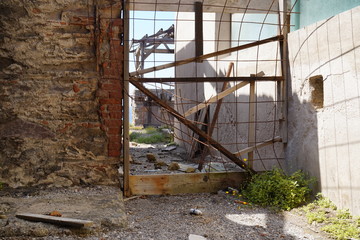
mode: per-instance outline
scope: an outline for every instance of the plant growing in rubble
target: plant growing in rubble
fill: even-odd
[[[298,171],[289,176],[284,173],[281,169],[276,168],[261,174],[254,175],[248,185],[242,191],[243,196],[248,199],[249,202],[266,207],[272,207],[276,209],[289,210],[298,206],[304,203],[310,195],[311,191],[309,185],[316,181],[307,177],[302,171]]]

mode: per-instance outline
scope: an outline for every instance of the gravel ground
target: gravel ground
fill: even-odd
[[[83,238],[88,240],[103,239],[113,239],[136,240],[144,239],[149,240],[171,240],[180,239],[184,240],[189,239],[190,234],[204,237],[206,239],[212,239],[216,240],[221,239],[255,239],[329,239],[324,235],[314,231],[306,224],[304,219],[291,213],[275,213],[265,209],[255,207],[245,206],[239,207],[232,197],[222,192],[218,194],[198,194],[175,196],[153,196],[134,199],[125,202],[125,206],[128,220],[128,227],[126,228],[98,234],[94,236]],[[81,239],[78,237],[46,237],[45,240],[56,239]],[[203,215],[191,215],[189,212],[191,208],[195,208],[201,211]]]
[[[268,210],[261,208],[241,205],[239,209],[239,204],[234,202],[234,198],[221,191],[217,194],[194,194],[174,196],[145,196],[125,201],[125,210],[127,217],[127,227],[112,228],[108,231],[99,230],[91,235],[83,236],[69,235],[41,237],[37,238],[26,236],[21,236],[9,238],[0,238],[1,239],[42,239],[46,240],[63,239],[67,240],[76,239],[100,240],[109,239],[139,240],[141,239],[152,240],[150,239],[158,240],[189,239],[190,234],[198,235],[206,238],[215,240],[220,239],[328,239],[327,237],[310,229],[311,226],[307,225],[304,218],[291,213],[274,213]],[[193,208],[200,210],[203,215],[192,215],[188,212]],[[104,211],[97,209],[92,209],[94,215],[101,215]],[[106,194],[117,194],[117,191],[112,192],[111,189],[107,189]],[[81,193],[86,195],[86,190],[81,190]],[[36,223],[25,223],[31,226]],[[50,229],[54,228],[52,225]]]
[[[190,234],[202,236],[208,239],[319,239],[326,239],[326,237],[311,230],[304,224],[304,220],[294,215],[289,213],[285,215],[273,213],[265,209],[243,206],[239,208],[239,204],[235,203],[233,198],[222,192],[218,194],[200,194],[176,196],[154,196],[136,199],[125,202],[126,211],[128,216],[129,228],[123,231],[117,232],[111,232],[106,235],[108,239],[154,239],[158,240],[163,239],[187,239]],[[204,214],[200,215],[192,215],[188,212],[193,208],[199,209]]]

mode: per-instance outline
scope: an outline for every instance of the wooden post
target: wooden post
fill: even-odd
[[[283,102],[279,106],[278,110],[279,122],[279,129],[282,140],[283,143],[287,143],[287,89],[287,85],[289,80],[288,73],[288,52],[287,47],[288,49],[287,42],[288,36],[287,36],[290,29],[290,15],[288,15],[288,9],[287,0],[282,0],[282,17],[280,18],[281,32],[283,38],[280,42],[280,46],[281,68],[281,73],[285,80],[277,83],[277,94],[278,100],[280,100]],[[281,4],[281,1],[278,2]],[[281,9],[280,7],[279,5],[279,9]]]
[[[124,52],[123,75],[124,73],[123,80],[124,80],[123,87],[123,172],[124,194],[128,198],[131,194],[129,186],[130,159],[129,158],[130,154],[129,149],[129,16],[129,5],[128,1],[124,1],[125,6],[123,6],[124,30]]]
[[[195,56],[198,57],[202,55],[203,55],[203,6],[202,2],[195,2]],[[202,60],[197,60],[197,62],[202,62]]]
[[[249,116],[248,120],[249,124],[248,131],[248,147],[254,146],[255,144],[255,136],[256,132],[255,127],[255,119],[256,107],[256,103],[255,82],[250,82],[249,102]],[[254,156],[253,151],[252,151],[248,153],[248,165],[252,167],[253,167]]]

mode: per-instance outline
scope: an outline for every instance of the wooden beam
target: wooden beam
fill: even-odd
[[[170,195],[194,193],[215,193],[228,187],[238,188],[245,181],[249,178],[250,174],[246,172],[214,172],[210,173],[196,173],[151,175],[130,175],[130,187],[132,195]]]
[[[241,82],[237,84],[230,88],[229,88],[215,96],[210,98],[211,99],[206,100],[198,105],[191,108],[183,114],[186,117],[206,107],[210,104],[216,102],[221,99],[225,97],[239,89],[247,85],[250,82]]]
[[[256,103],[255,82],[251,82],[250,84],[249,101],[249,116],[248,123],[249,121],[248,134],[248,146],[251,147],[255,145],[255,133],[256,135],[255,128],[255,119],[256,107]],[[253,167],[253,163],[254,157],[253,151],[250,151],[248,154],[248,164]]]
[[[234,155],[228,150],[216,141],[210,137],[209,136],[209,135],[201,130],[189,120],[185,118],[179,113],[174,109],[167,104],[167,103],[160,99],[154,94],[139,83],[135,81],[130,81],[131,83],[146,95],[153,99],[158,105],[162,107],[182,123],[194,132],[200,136],[201,136],[208,141],[207,142],[237,165],[253,174],[256,173],[253,169],[248,167],[246,163],[242,160],[238,158]]]
[[[216,82],[247,81],[282,81],[284,78],[281,76],[264,76],[260,77],[254,76],[240,76],[236,77],[188,77],[166,78],[144,78],[132,77],[130,78],[131,80],[143,83],[147,83],[151,82],[158,83],[170,82],[183,83],[207,82]]]
[[[20,214],[16,214],[16,217],[26,220],[39,222],[43,222],[50,223],[63,226],[67,226],[79,228],[84,227],[88,227],[93,225],[93,223],[94,222],[85,220],[69,218],[51,216],[47,215],[37,214],[26,213],[22,213]]]
[[[203,7],[202,2],[197,1],[194,5],[195,9],[195,56],[198,57],[203,55]],[[202,60],[197,60],[197,62],[202,62]]]
[[[130,140],[129,135],[129,73],[129,42],[129,6],[127,1],[124,7],[124,17],[123,15],[124,23],[124,51],[123,74],[124,72],[123,79],[123,115],[124,113],[123,120],[123,147],[122,151],[123,155],[123,168],[124,172],[123,177],[123,190],[126,197],[130,196],[129,182],[130,166],[130,162],[129,155],[130,157],[129,144]]]
[[[283,37],[280,35],[278,36],[277,36],[258,41],[257,41],[239,46],[207,54],[200,56],[177,61],[170,63],[158,66],[145,69],[138,71],[132,72],[131,71],[130,76],[135,76],[144,74],[159,70],[160,70],[182,65],[196,61],[203,60],[213,57],[218,56],[236,51],[244,50],[245,49],[275,41],[281,41]]]
[[[270,145],[276,142],[281,142],[282,140],[280,136],[278,136],[273,139],[267,140],[254,146],[248,147],[238,152],[235,152],[234,155],[236,156],[240,156],[253,151],[257,149],[265,146]]]

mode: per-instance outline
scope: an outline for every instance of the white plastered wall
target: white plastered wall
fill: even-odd
[[[360,6],[328,19],[290,33],[289,38],[289,48],[291,83],[289,90],[289,123],[288,127],[289,137],[286,154],[289,170],[294,171],[298,169],[303,169],[319,179],[318,189],[333,201],[341,208],[349,208],[356,215],[360,215],[360,94]],[[320,74],[323,78],[324,107],[316,110],[311,102],[311,90],[309,82],[309,78]]]

